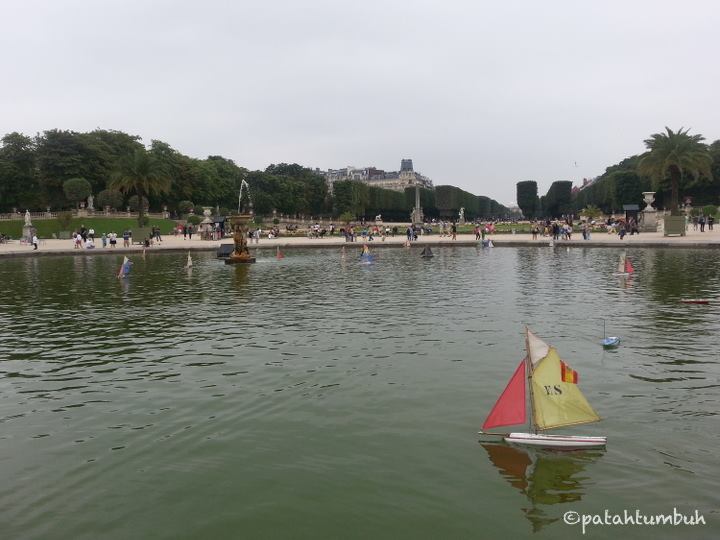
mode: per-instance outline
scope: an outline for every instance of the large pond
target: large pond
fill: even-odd
[[[516,538],[578,538],[581,528],[563,523],[564,513],[642,512],[648,514],[701,511],[706,527],[590,527],[587,538],[707,538],[719,535],[720,428],[720,370],[717,345],[719,306],[679,304],[680,297],[720,297],[720,250],[630,250],[636,273],[631,279],[613,277],[619,250],[550,247],[482,249],[449,247],[435,250],[435,259],[421,260],[417,249],[377,249],[374,265],[360,265],[356,250],[291,250],[279,261],[267,250],[252,267],[228,267],[209,254],[195,255],[192,271],[184,269],[186,254],[135,256],[130,279],[117,280],[118,256],[1,259],[0,263],[0,521],[4,538]],[[478,443],[477,431],[524,353],[524,324],[552,344],[580,375],[580,387],[604,421],[565,432],[609,436],[607,451],[553,453]],[[603,318],[610,334],[623,336],[616,351],[602,350]]]

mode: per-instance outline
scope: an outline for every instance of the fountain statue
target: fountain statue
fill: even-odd
[[[461,207],[459,211],[459,224],[465,224],[465,212],[464,207]]]
[[[252,263],[256,262],[256,258],[250,255],[247,243],[247,224],[253,219],[252,204],[248,183],[243,179],[241,183],[238,200],[238,209],[237,214],[229,216],[230,227],[233,232],[234,250],[225,260],[225,264],[237,264]],[[246,199],[243,199],[243,188],[245,188]],[[244,200],[248,201],[246,205],[243,204]]]
[[[34,228],[31,221],[31,216],[29,210],[26,211],[24,218],[24,223],[22,231],[22,235],[24,239],[30,242],[34,233]]]

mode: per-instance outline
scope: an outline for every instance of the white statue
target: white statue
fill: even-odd
[[[26,210],[25,217],[25,226],[30,226],[32,225],[31,220],[31,218],[29,210]]]
[[[464,207],[461,207],[459,211],[459,220],[464,220]]]
[[[89,195],[87,199],[87,209],[90,210],[94,210],[94,205],[93,207],[94,201],[94,199],[92,195]]]

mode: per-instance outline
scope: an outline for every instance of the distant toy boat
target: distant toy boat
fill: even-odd
[[[424,258],[432,258],[434,255],[431,250],[430,246],[425,246],[427,247],[424,247],[421,253],[421,257]]]
[[[620,257],[618,265],[617,270],[613,275],[618,276],[628,276],[634,273],[634,268],[630,261],[627,257],[625,252],[623,252]]]
[[[609,336],[611,337],[607,337],[603,338],[602,342],[602,346],[606,348],[608,348],[615,347],[619,345],[621,340],[620,337],[614,336]]]
[[[368,264],[373,263],[374,259],[373,255],[370,254],[369,247],[366,245],[364,245],[360,257],[362,265],[363,264]]]
[[[604,348],[610,348],[619,346],[621,338],[617,336],[606,336],[606,327],[605,320],[603,320],[603,334],[604,336],[601,343]]]
[[[284,258],[284,255],[281,251],[279,246],[277,246],[276,257],[277,259],[281,259]]]
[[[125,256],[118,273],[117,278],[125,278],[129,277],[132,265],[132,262]]]
[[[526,341],[527,355],[520,363],[484,423],[479,434],[501,436],[507,443],[555,448],[576,449],[606,446],[607,437],[559,435],[548,435],[536,432],[560,427],[571,426],[600,421],[599,417],[589,404],[578,387],[578,373],[561,360],[556,349],[545,343],[526,328]],[[522,424],[527,423],[527,408],[526,379],[532,414],[529,422],[532,433],[515,432],[507,433],[493,433],[484,431],[499,426]]]
[[[193,262],[190,254],[188,251],[187,257],[186,268],[192,268],[193,264]]]
[[[690,304],[708,304],[710,303],[710,299],[681,299],[680,301],[681,303]]]

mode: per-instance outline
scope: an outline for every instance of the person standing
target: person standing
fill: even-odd
[[[700,215],[698,219],[698,220],[700,227],[700,232],[704,232],[705,228],[705,219],[704,215]]]
[[[186,224],[182,226],[183,238],[185,240],[187,239],[188,229],[188,228],[187,224]]]
[[[708,216],[707,220],[708,230],[711,231],[713,230],[714,218],[714,217],[712,214]]]
[[[451,226],[452,240],[456,240],[457,228],[456,223],[453,222]]]
[[[103,232],[102,236],[101,237],[102,243],[102,247],[105,248],[106,248],[108,239],[106,233]]]
[[[189,240],[192,240],[193,230],[193,225],[191,224],[189,224],[187,228],[187,229]]]
[[[123,230],[123,247],[130,247],[130,233],[128,229]]]
[[[39,241],[37,236],[34,232],[32,239],[33,250],[37,250]]]

